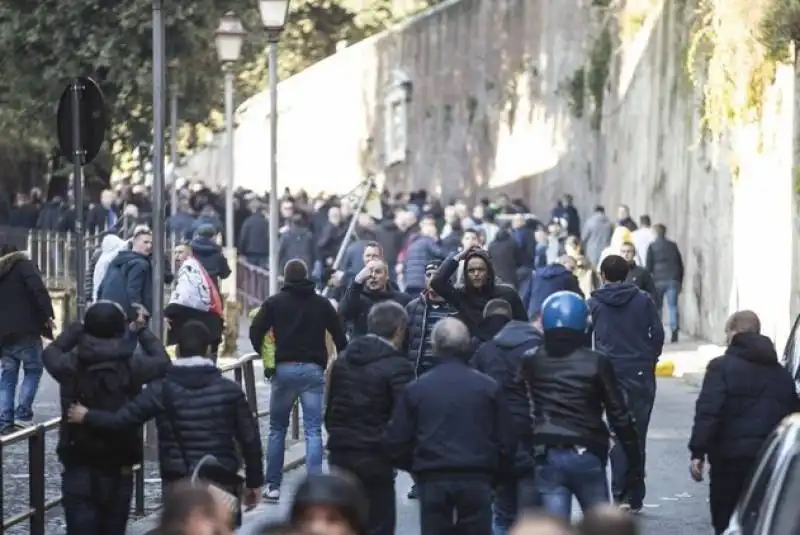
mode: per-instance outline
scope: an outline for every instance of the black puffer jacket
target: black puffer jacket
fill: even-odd
[[[245,464],[245,478],[247,488],[257,488],[263,486],[263,460],[259,428],[240,387],[233,381],[224,377],[211,360],[198,357],[178,358],[164,379],[151,384],[138,396],[115,413],[89,410],[83,424],[112,429],[118,429],[141,424],[155,417],[159,440],[159,460],[162,479],[172,481],[187,476],[202,457],[211,453],[228,471],[235,472],[240,468],[236,447],[238,442]],[[178,435],[183,444],[186,461],[179,446]]]
[[[776,352],[770,339],[757,333],[740,333],[734,335],[724,355],[711,361],[707,368],[701,391],[697,399],[695,416],[689,447],[692,458],[703,459],[707,456],[712,464],[718,460],[755,459],[766,438],[784,417],[799,409],[794,382],[789,372],[778,363]]]
[[[378,453],[382,451],[381,441],[398,399],[406,385],[414,379],[412,367],[405,355],[386,340],[374,335],[367,335],[353,340],[342,355],[335,361],[329,378],[329,395],[326,408],[325,423],[329,435],[328,446],[329,450],[361,451]]]
[[[454,316],[458,312],[448,302],[442,301],[436,304],[440,307],[441,314],[430,315],[430,310],[433,305],[423,294],[410,302],[405,308],[408,316],[407,343],[407,353],[409,361],[413,364],[416,377],[434,367],[435,363],[425,356],[425,334],[430,332],[437,321],[445,316]],[[434,315],[438,318],[431,322]]]
[[[9,346],[19,341],[29,339],[38,340],[42,334],[48,334],[47,320],[54,317],[52,302],[41,276],[33,262],[23,252],[13,252],[0,257],[0,293],[4,305],[0,311],[0,344]]]
[[[62,416],[59,432],[59,442],[57,448],[58,459],[65,465],[90,466],[100,468],[119,468],[140,463],[142,459],[141,442],[141,428],[134,424],[119,426],[116,430],[108,431],[107,449],[105,455],[98,455],[96,447],[91,451],[82,451],[70,438],[74,425],[66,423],[66,412],[77,397],[74,387],[76,379],[82,367],[92,364],[110,361],[126,361],[133,386],[140,386],[165,375],[170,366],[170,360],[163,347],[154,334],[146,330],[140,332],[138,338],[143,352],[134,352],[135,345],[122,338],[98,339],[84,333],[82,323],[74,323],[59,335],[42,353],[43,363],[48,372],[60,385],[60,396]]]

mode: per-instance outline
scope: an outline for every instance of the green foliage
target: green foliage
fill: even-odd
[[[569,109],[573,115],[577,118],[583,117],[585,108],[586,76],[586,70],[582,68],[575,71],[572,77],[567,80],[564,88],[566,91]]]
[[[613,48],[612,35],[607,25],[603,29],[595,42],[590,53],[588,69],[586,75],[586,84],[594,105],[592,119],[591,118],[593,128],[599,129],[602,117],[605,87],[610,71],[610,66]]]
[[[789,61],[790,45],[800,43],[800,0],[770,0],[760,21],[758,38],[760,43],[765,47],[768,57],[776,61]]]

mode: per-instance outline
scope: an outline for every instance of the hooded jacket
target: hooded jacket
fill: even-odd
[[[652,373],[662,352],[664,341],[664,331],[658,311],[651,298],[631,283],[612,283],[605,285],[594,292],[588,302],[592,320],[595,349],[607,356],[618,374],[646,371]]]
[[[530,433],[532,426],[530,404],[526,387],[520,373],[523,354],[540,346],[543,341],[542,334],[528,322],[514,321],[509,322],[489,341],[481,345],[473,358],[472,363],[477,370],[490,376],[501,385],[505,399],[515,423],[515,428],[518,433],[525,434]]]
[[[119,304],[131,318],[137,317],[133,305],[138,303],[144,306],[148,311],[152,312],[152,274],[149,258],[137,252],[130,250],[121,250],[112,260],[98,289],[97,299],[113,301]]]
[[[137,337],[142,350],[134,353],[135,346],[122,338],[97,338],[86,333],[82,324],[75,322],[64,331],[43,352],[42,357],[44,366],[50,375],[60,384],[61,419],[57,452],[60,461],[67,466],[87,466],[118,471],[122,467],[130,467],[142,461],[141,429],[137,424],[121,425],[117,429],[95,434],[101,443],[89,451],[84,451],[70,439],[76,424],[67,423],[66,414],[77,393],[73,391],[76,378],[85,366],[105,362],[125,362],[129,371],[131,386],[136,388],[164,376],[171,365],[170,360],[161,344],[154,334],[147,330],[140,331]],[[97,449],[105,446],[105,454],[98,456]]]
[[[52,302],[46,287],[34,263],[22,252],[13,252],[0,257],[0,294],[4,306],[0,310],[0,345],[10,345],[18,341],[31,339],[38,341],[42,335],[52,336],[46,322],[54,316]]]
[[[712,464],[719,461],[754,460],[767,437],[784,417],[800,409],[794,383],[790,373],[779,364],[774,346],[768,337],[756,333],[740,333],[733,336],[724,355],[709,362],[697,402],[689,449],[693,459],[703,459],[707,457]]]
[[[353,280],[348,287],[343,298],[339,304],[339,312],[343,320],[351,325],[351,333],[353,337],[362,335],[367,333],[367,318],[369,311],[373,305],[386,301],[394,301],[404,307],[410,302],[411,298],[408,294],[395,289],[388,285],[385,290],[369,290],[363,283],[359,283]]]
[[[326,368],[328,359],[328,350],[326,344],[326,332],[329,332],[338,351],[342,351],[348,343],[340,320],[328,299],[317,294],[313,282],[307,279],[286,282],[277,294],[268,298],[261,306],[251,324],[249,336],[254,348],[262,348],[264,337],[272,328],[275,338],[275,360],[277,364],[284,362],[297,362],[314,363]]]
[[[219,281],[230,276],[231,272],[230,268],[220,246],[211,239],[200,236],[193,238],[190,244],[193,255],[203,266],[218,288],[219,288]]]
[[[431,342],[430,335],[437,322],[445,317],[453,316],[458,313],[447,301],[441,300],[434,302],[429,299],[427,295],[424,293],[406,305],[406,311],[409,319],[407,333],[408,360],[413,364],[415,376],[419,376],[431,369],[435,364],[435,360],[429,356],[428,346]]]
[[[412,366],[402,351],[394,347],[389,341],[371,334],[353,340],[344,352],[336,360],[330,373],[325,418],[325,422],[328,433],[328,448],[332,451],[361,451],[363,455],[383,456],[381,440],[396,405],[406,385],[414,379]]]
[[[228,472],[235,473],[240,469],[239,452],[244,460],[246,488],[259,488],[263,483],[263,460],[259,428],[242,390],[233,380],[224,377],[213,361],[199,357],[177,358],[164,379],[151,383],[134,399],[115,412],[89,410],[83,424],[112,430],[140,426],[155,417],[158,434],[159,463],[162,480],[173,481],[189,476],[194,466],[206,455],[213,455]]]
[[[533,283],[530,299],[528,305],[528,315],[532,318],[538,315],[541,311],[542,304],[551,295],[559,291],[568,291],[576,293],[584,297],[583,292],[577,279],[572,272],[562,265],[556,263],[536,270],[534,274]]]
[[[464,286],[456,287],[449,281],[460,264],[452,256],[443,262],[431,281],[431,287],[439,295],[450,303],[458,312],[459,319],[463,320],[474,337],[478,334],[480,325],[483,319],[483,309],[490,300],[496,298],[504,299],[511,304],[514,320],[527,321],[528,316],[524,306],[515,288],[509,285],[496,283],[493,265],[486,252],[481,250],[473,250],[464,259],[465,265],[475,256],[482,258],[486,263],[488,271],[486,285],[480,289],[474,288],[470,285],[469,278],[465,277]]]
[[[120,251],[124,250],[129,243],[113,234],[104,237],[101,243],[100,254],[94,266],[92,277],[92,300],[93,302],[98,300],[99,289],[104,278],[111,263]]]

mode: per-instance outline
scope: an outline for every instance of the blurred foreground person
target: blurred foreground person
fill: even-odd
[[[188,482],[179,482],[166,489],[158,527],[153,535],[231,535],[232,531],[226,522],[227,518],[227,510],[213,495],[206,487],[193,485]]]
[[[98,301],[87,309],[83,323],[77,322],[69,326],[43,353],[44,366],[59,384],[62,415],[57,453],[62,466],[62,493],[67,535],[124,535],[129,514],[133,488],[133,466],[142,462],[142,430],[138,423],[127,423],[112,430],[68,424],[67,415],[70,403],[78,402],[95,411],[116,411],[137,395],[142,385],[164,376],[170,366],[170,360],[156,336],[140,324],[133,324],[142,351],[135,354],[126,337],[130,327],[122,307],[110,301]]]
[[[355,338],[335,361],[330,372],[325,420],[328,437],[329,463],[353,473],[362,483],[369,498],[369,519],[367,532],[371,535],[393,535],[395,531],[396,504],[393,467],[383,448],[382,439],[397,403],[406,385],[414,379],[413,368],[402,349],[406,334],[408,316],[401,305],[392,301],[375,304],[369,311],[367,319],[367,335]]]
[[[597,507],[587,512],[578,525],[578,530],[580,535],[639,535],[639,530],[636,521],[631,515],[620,509],[611,505]]]
[[[298,487],[293,500],[290,512],[290,521],[292,525],[312,535],[367,535],[368,499],[356,479],[342,473],[311,474]]]
[[[691,456],[690,474],[695,481],[702,481],[706,459],[711,464],[709,502],[713,526],[716,534],[722,534],[726,529],[751,472],[757,464],[758,455],[765,440],[784,417],[799,409],[794,380],[788,371],[779,364],[777,354],[771,340],[760,334],[760,320],[753,311],[739,311],[730,316],[726,323],[727,348],[724,355],[709,362],[697,400],[693,427],[689,445]]]
[[[210,335],[206,327],[199,322],[189,321],[182,327],[177,346],[178,357],[163,380],[153,382],[134,399],[115,411],[89,409],[78,403],[71,406],[68,415],[70,423],[83,423],[89,428],[113,430],[139,427],[152,418],[157,420],[159,461],[162,484],[166,486],[192,475],[206,456],[214,456],[216,470],[203,471],[204,479],[229,493],[249,507],[256,504],[263,481],[262,453],[259,428],[242,390],[233,380],[224,377],[209,355]],[[239,477],[240,457],[244,460],[244,478]],[[241,520],[240,511],[232,511],[238,524]],[[247,489],[241,496],[242,485]]]
[[[471,348],[469,332],[465,324],[454,318],[443,318],[436,326],[432,334],[434,354],[440,363],[407,387],[397,406],[386,435],[386,448],[396,467],[413,474],[420,502],[420,535],[439,535],[452,532],[461,535],[487,535],[492,529],[492,484],[507,479],[512,472],[516,442],[508,408],[503,398],[501,386],[494,380],[470,367]]]
[[[604,413],[629,459],[626,488],[633,488],[642,477],[639,445],[633,419],[625,404],[612,367],[605,356],[587,348],[589,313],[587,305],[580,295],[570,292],[557,292],[544,301],[541,322],[544,335],[544,345],[523,356],[521,374],[526,383],[533,409],[533,437],[535,466],[535,486],[546,510],[567,520],[571,518],[572,498],[576,498],[583,511],[610,501],[606,472],[610,436],[603,418]]]
[[[510,535],[574,535],[575,532],[568,522],[559,517],[546,514],[533,513],[529,513],[522,516],[514,525],[510,531]]]

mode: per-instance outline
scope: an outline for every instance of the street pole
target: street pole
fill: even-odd
[[[82,322],[86,308],[85,293],[82,286],[85,276],[86,265],[85,246],[86,248],[83,224],[84,220],[84,198],[82,165],[85,157],[81,135],[81,98],[83,91],[82,82],[78,79],[74,79],[72,86],[72,104],[73,108],[72,121],[73,151],[73,195],[76,213],[75,224],[76,248],[76,298],[78,318]]]
[[[177,152],[178,148],[177,141],[178,134],[177,129],[178,113],[177,109],[178,105],[178,86],[174,81],[171,83],[170,122],[170,149],[171,173],[171,215],[176,216],[178,209],[178,193],[176,185],[177,175]],[[173,78],[176,74],[173,69]]]
[[[278,108],[277,103],[278,93],[277,89],[278,83],[278,35],[270,39],[268,50],[270,106],[270,182],[269,217],[269,295],[276,295],[278,291],[278,271],[279,219],[277,152],[278,148]]]
[[[153,331],[159,339],[163,338],[164,323],[163,315],[165,256],[164,191],[165,187],[164,172],[165,143],[165,74],[165,48],[163,6],[163,0],[153,0],[153,28],[152,32],[153,58],[153,127],[154,131],[153,148],[153,185],[152,252],[153,310],[151,310]]]
[[[233,200],[234,196],[234,111],[233,109],[234,73],[231,65],[224,65],[224,100],[227,144],[226,145],[226,172],[227,178],[226,187],[225,228],[226,232],[225,237],[225,246],[230,249],[234,248],[234,204]]]

